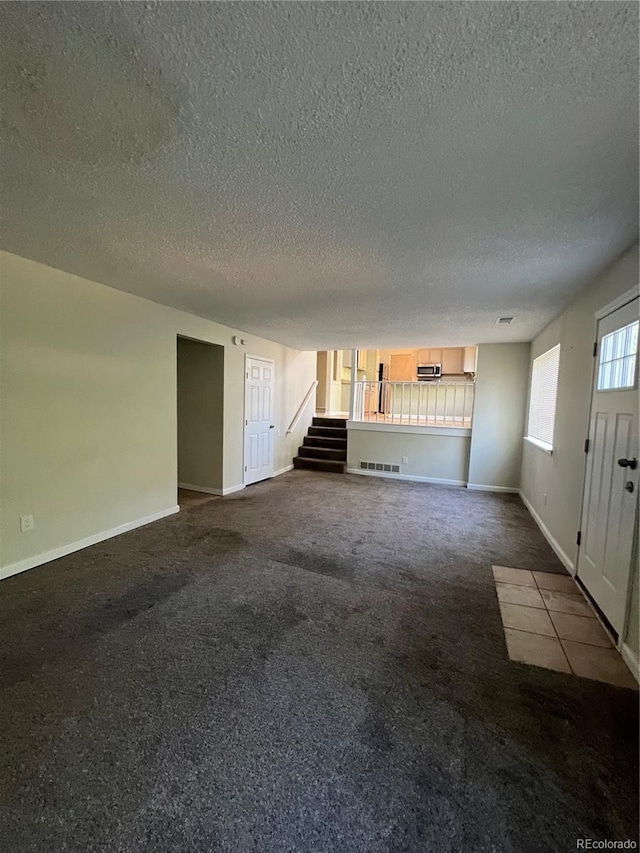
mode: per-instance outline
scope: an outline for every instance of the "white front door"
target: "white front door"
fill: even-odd
[[[616,632],[623,631],[629,584],[640,458],[638,435],[638,298],[602,319],[598,324],[597,362],[594,380],[582,518],[581,538],[577,574]]]
[[[245,466],[244,481],[246,485],[271,477],[273,473],[274,441],[274,363],[270,360],[246,356],[245,368],[245,447],[244,462]]]

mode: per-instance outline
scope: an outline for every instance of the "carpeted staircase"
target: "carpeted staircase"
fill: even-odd
[[[293,459],[294,467],[298,469],[308,469],[326,471],[344,474],[347,468],[347,439],[346,418],[313,417],[312,423],[303,441],[303,446],[299,447],[299,455]]]

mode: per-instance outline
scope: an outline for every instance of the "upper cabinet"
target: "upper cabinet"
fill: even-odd
[[[422,364],[441,363],[444,350],[441,348],[432,348],[426,349],[418,349],[418,363]]]
[[[460,348],[447,348],[442,350],[442,371],[443,375],[461,374],[463,370],[462,364],[463,360],[463,350]]]
[[[418,350],[418,364],[441,364],[443,375],[463,374],[463,362],[464,352],[462,348],[424,348]]]
[[[477,347],[464,347],[463,364],[463,372],[476,373],[477,355]]]
[[[461,376],[465,373],[476,373],[476,347],[446,347],[444,348],[421,348],[413,351],[405,350],[388,351],[379,357],[386,360],[390,368],[389,379],[393,381],[417,381],[417,365],[424,364],[441,364],[443,377],[450,376]]]

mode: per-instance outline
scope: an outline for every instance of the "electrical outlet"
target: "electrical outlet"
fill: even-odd
[[[26,515],[20,517],[20,528],[22,533],[30,531],[34,529],[34,520],[33,515]]]
[[[408,456],[402,456],[402,464],[408,464]]]

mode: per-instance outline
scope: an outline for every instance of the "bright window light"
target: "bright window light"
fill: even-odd
[[[597,390],[602,391],[627,388],[633,388],[635,381],[636,358],[638,346],[638,333],[639,321],[636,320],[624,327],[614,331],[602,337],[600,348],[600,355]]]
[[[533,360],[527,433],[527,438],[547,451],[551,452],[553,448],[554,427],[558,381],[560,354],[559,344]]]

